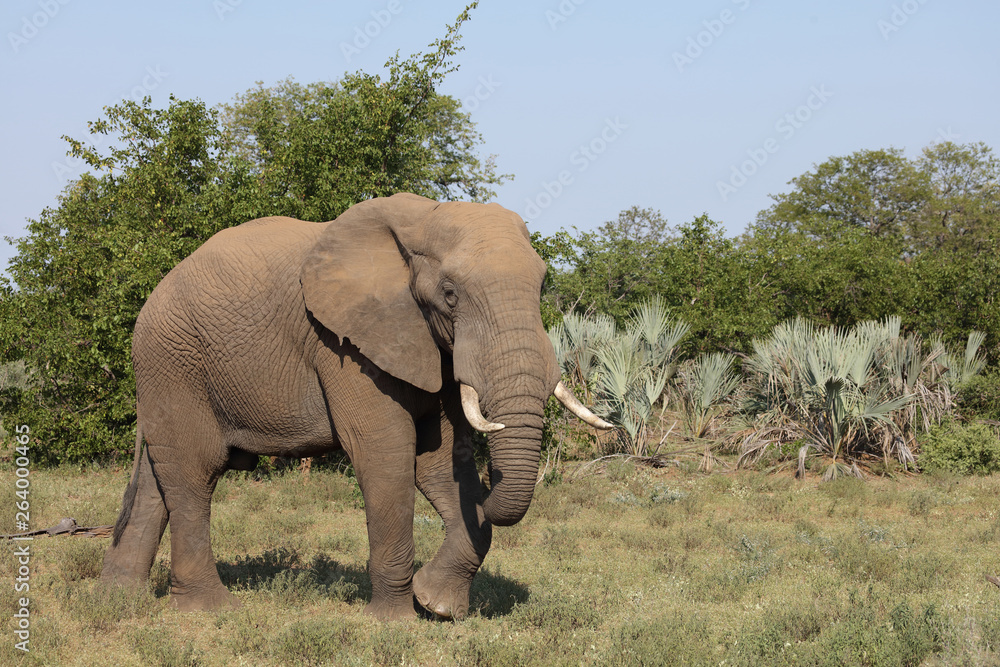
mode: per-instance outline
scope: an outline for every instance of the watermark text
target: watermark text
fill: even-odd
[[[401,13],[403,9],[401,0],[389,0],[385,8],[371,11],[372,20],[367,22],[362,26],[355,26],[354,37],[351,42],[341,42],[339,46],[346,61],[350,63],[353,57],[359,54],[373,42],[392,21],[394,17]]]
[[[22,17],[20,30],[16,32],[12,31],[8,32],[8,40],[15,54],[32,39],[39,34],[70,0],[38,0],[37,5],[40,10]]]
[[[773,155],[813,118],[815,113],[825,106],[833,94],[825,85],[811,87],[805,102],[778,118],[773,127],[776,134],[763,141],[760,146],[746,150],[747,158],[738,164],[732,164],[729,179],[717,181],[716,186],[723,202],[745,185],[751,177],[765,165]]]
[[[692,64],[706,52],[724,33],[728,28],[736,22],[739,14],[731,8],[725,8],[716,16],[702,21],[702,30],[688,37],[685,47],[681,50],[674,51],[672,55],[673,61],[679,72],[683,73],[684,69]],[[732,4],[742,12],[750,7],[751,0],[732,0]]]
[[[910,20],[929,0],[905,0],[898,4],[893,4],[889,17],[878,19],[877,26],[884,40],[888,41],[891,35],[902,29]]]
[[[576,173],[583,173],[617,140],[628,127],[619,117],[606,119],[603,127],[597,135],[588,142],[580,145],[569,157],[569,163],[576,168]],[[540,215],[542,211],[550,207],[555,200],[561,196],[567,187],[573,184],[575,178],[573,170],[566,169],[560,171],[554,180],[541,182],[541,191],[534,196],[526,199],[522,217],[526,219],[533,219]]]
[[[561,24],[566,22],[586,0],[561,0],[555,10],[552,9],[546,10],[545,15],[546,20],[551,30],[555,31]]]
[[[214,0],[213,7],[217,16],[220,21],[224,21],[227,14],[234,12],[236,8],[242,4],[243,0]]]
[[[16,560],[14,591],[23,595],[17,601],[13,618],[15,628],[14,633],[16,640],[15,649],[25,652],[29,652],[31,616],[29,605],[31,600],[27,595],[30,590],[31,559],[30,536],[12,538],[17,542],[12,555]],[[15,524],[18,532],[28,532],[30,528],[30,503],[29,499],[30,487],[29,452],[30,429],[26,424],[15,428],[16,453],[15,464]]]

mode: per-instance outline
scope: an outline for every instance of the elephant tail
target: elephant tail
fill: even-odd
[[[137,422],[133,470],[130,483],[125,492],[123,498],[122,507],[113,531],[112,546],[117,547],[121,537],[129,521],[137,492],[140,460],[144,441],[142,433],[141,422]]]

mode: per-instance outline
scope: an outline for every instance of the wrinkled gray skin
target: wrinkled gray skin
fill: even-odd
[[[553,351],[541,323],[538,304],[545,266],[531,247],[525,225],[517,215],[495,204],[439,203],[414,195],[401,194],[358,204],[330,223],[309,223],[281,217],[258,220],[218,233],[166,276],[144,305],[134,330],[133,357],[137,382],[138,433],[135,470],[102,572],[104,582],[132,584],[146,582],[165,526],[171,524],[171,595],[175,608],[200,611],[238,604],[220,580],[209,541],[210,499],[219,478],[227,469],[252,469],[257,455],[314,456],[342,447],[353,462],[365,501],[373,594],[367,611],[384,620],[415,616],[413,598],[440,617],[459,618],[467,613],[470,584],[491,544],[491,526],[516,524],[528,509],[537,475],[544,404],[560,378]],[[471,451],[471,429],[459,403],[459,382],[476,389],[484,417],[506,427],[489,436],[492,490],[485,499]],[[427,497],[446,523],[446,539],[435,557],[413,575],[414,485]]]

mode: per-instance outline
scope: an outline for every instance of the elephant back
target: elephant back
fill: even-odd
[[[219,232],[171,270],[153,291],[141,311],[136,323],[133,346],[133,358],[137,361],[147,347],[157,348],[149,354],[162,355],[162,348],[177,348],[177,353],[191,357],[218,342],[214,338],[233,338],[242,332],[257,337],[276,325],[283,311],[303,310],[299,277],[302,257],[314,243],[328,223],[311,223],[284,217],[270,217],[251,221]]]

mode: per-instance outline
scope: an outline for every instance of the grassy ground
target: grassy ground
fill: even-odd
[[[471,617],[460,623],[421,621],[383,625],[361,614],[370,594],[364,516],[353,480],[334,471],[314,470],[307,482],[295,471],[260,481],[231,473],[220,483],[213,510],[213,541],[222,579],[245,604],[241,610],[216,614],[174,612],[167,605],[169,542],[165,539],[153,571],[151,592],[139,596],[105,592],[96,585],[107,540],[61,537],[34,540],[30,565],[31,653],[14,649],[15,580],[18,566],[10,544],[0,554],[0,664],[189,665],[403,664],[486,665],[557,664],[634,665],[1000,665],[1000,589],[984,580],[984,573],[1000,574],[999,478],[924,477],[862,482],[850,479],[824,484],[750,472],[704,475],[693,472],[653,471],[615,462],[602,474],[539,488],[526,519],[514,527],[496,529],[493,548],[473,589]],[[129,471],[32,471],[31,527],[47,527],[69,515],[81,525],[112,524]],[[420,497],[414,528],[418,561],[429,560],[443,537],[443,524]],[[0,470],[0,532],[14,532],[15,475]]]

